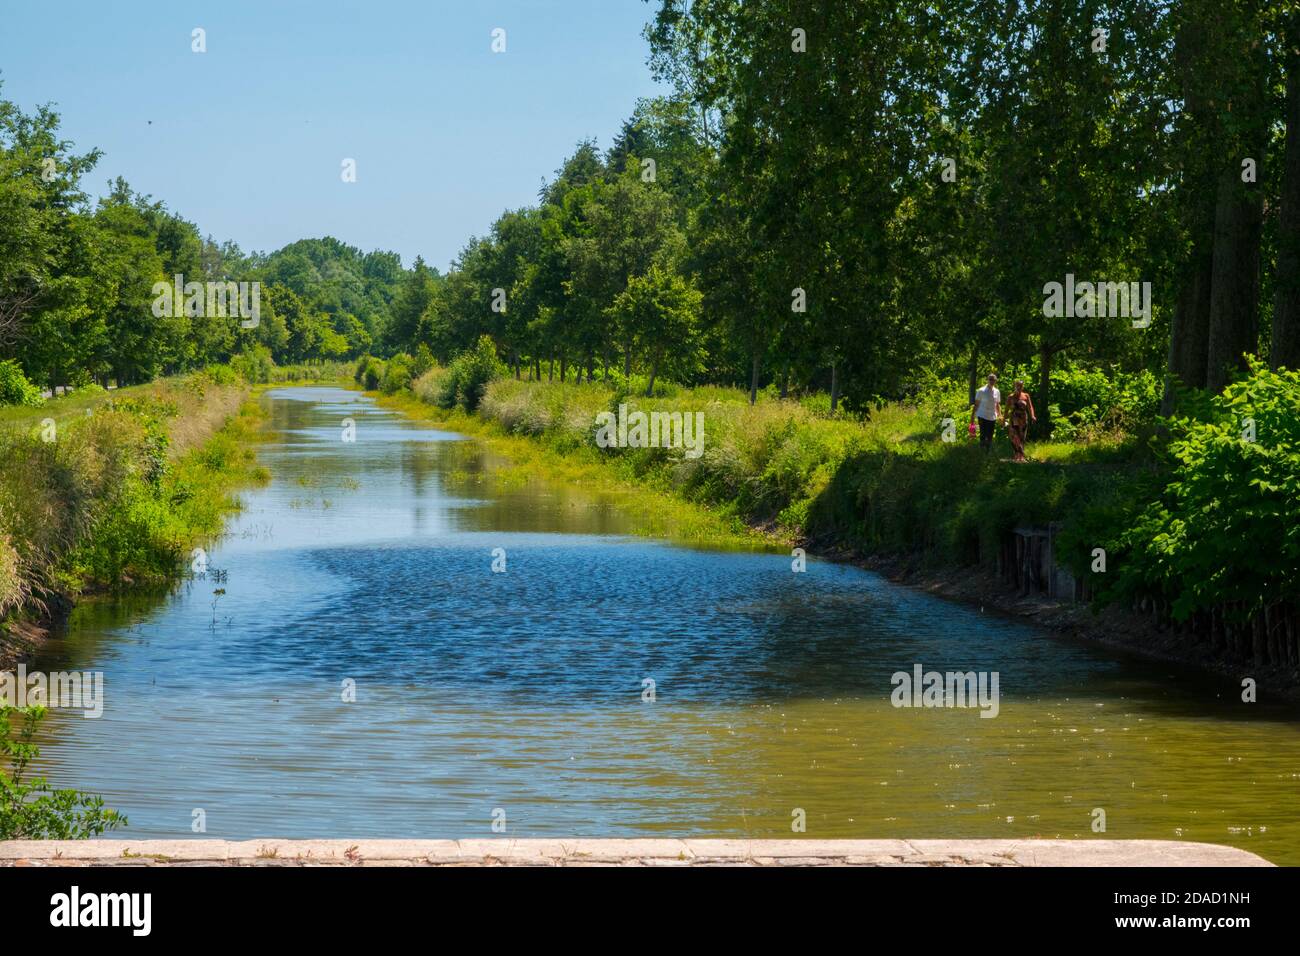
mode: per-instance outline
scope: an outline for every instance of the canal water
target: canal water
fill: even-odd
[[[106,707],[98,720],[54,710],[46,724],[40,768],[54,784],[99,792],[131,821],[116,837],[190,837],[200,815],[209,838],[412,837],[694,836],[785,838],[839,838],[1176,838],[1242,846],[1278,863],[1300,864],[1300,725],[1291,711],[1240,702],[1237,683],[1129,658],[893,585],[864,569],[813,560],[795,574],[788,554],[717,552],[640,538],[618,499],[546,482],[492,457],[479,443],[404,418],[357,393],[335,388],[287,388],[266,392],[268,442],[257,449],[274,480],[243,495],[245,507],[208,555],[208,571],[167,596],[82,605],[37,668],[104,672]],[[892,674],[923,670],[998,672],[999,710],[891,706]]]

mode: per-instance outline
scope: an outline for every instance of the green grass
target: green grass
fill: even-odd
[[[225,515],[237,505],[234,489],[267,478],[252,454],[260,410],[245,399],[247,386],[205,373],[98,396],[99,402],[72,407],[93,408],[93,415],[69,413],[50,440],[20,419],[0,426],[0,645],[12,644],[13,626],[45,612],[52,602],[71,600],[87,592],[170,582],[182,570],[191,548],[220,533]]]
[[[52,418],[60,425],[76,417],[84,417],[87,409],[93,409],[108,401],[144,396],[156,388],[154,383],[141,385],[112,390],[90,389],[79,389],[69,394],[49,399],[40,407],[0,405],[0,427],[15,425],[36,427],[45,418]]]
[[[1028,464],[1010,463],[1011,445],[1001,429],[992,455],[985,455],[967,435],[963,389],[938,389],[918,404],[888,404],[864,416],[831,414],[814,400],[782,400],[768,390],[751,407],[746,391],[722,387],[686,388],[669,384],[652,398],[623,394],[603,384],[496,379],[488,386],[477,414],[433,410],[441,373],[437,369],[413,383],[417,403],[401,398],[387,400],[421,417],[432,417],[451,428],[487,437],[524,468],[564,480],[599,481],[651,497],[655,508],[692,509],[731,537],[745,538],[747,528],[773,543],[803,542],[876,554],[904,555],[930,564],[992,564],[1001,537],[1018,525],[1114,514],[1117,504],[1145,492],[1151,464],[1143,439],[1116,431],[1092,433],[1089,441],[1030,443]],[[704,454],[692,461],[678,451],[650,448],[598,448],[595,439],[597,413],[615,410],[623,402],[632,410],[704,413]],[[956,442],[941,440],[943,419],[954,418]]]

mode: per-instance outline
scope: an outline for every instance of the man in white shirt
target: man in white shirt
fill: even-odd
[[[972,404],[972,423],[979,417],[980,445],[986,451],[991,450],[996,423],[1001,419],[1000,393],[996,386],[997,378],[995,374],[990,373],[985,387],[978,389],[975,394],[975,400]]]

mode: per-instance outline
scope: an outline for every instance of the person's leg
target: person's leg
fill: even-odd
[[[986,451],[991,450],[994,434],[995,422],[983,418],[979,418],[980,438],[980,447]]]

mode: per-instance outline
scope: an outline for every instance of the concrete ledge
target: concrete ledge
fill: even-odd
[[[162,840],[0,841],[0,866],[122,866],[201,865],[240,866],[350,865],[409,866],[647,866],[1134,866],[1153,867],[1273,865],[1253,853],[1231,847],[1178,841],[1064,840],[912,840],[506,839],[458,840]]]

